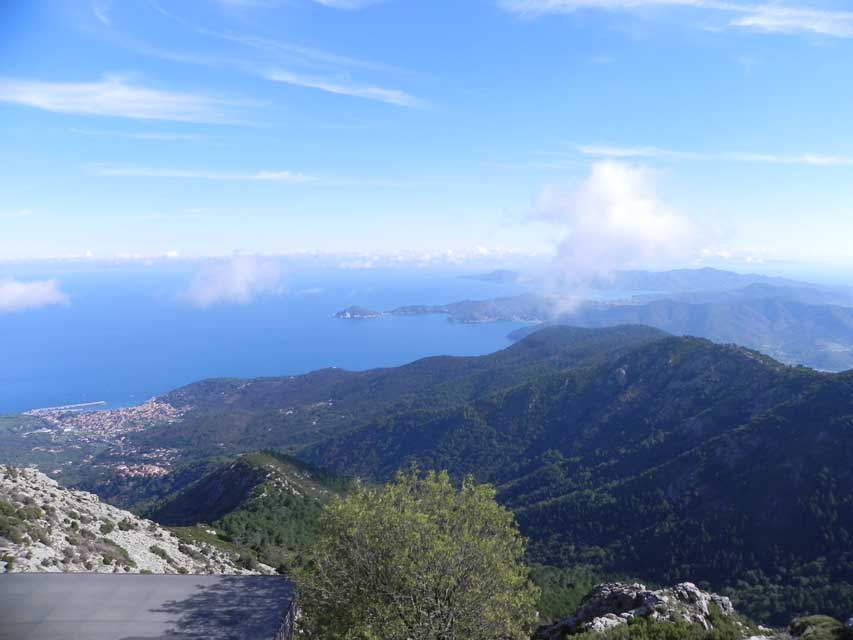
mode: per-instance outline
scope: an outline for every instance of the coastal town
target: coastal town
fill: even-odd
[[[128,435],[152,427],[178,423],[190,407],[178,408],[167,402],[154,398],[139,405],[112,409],[98,409],[105,403],[97,402],[43,408],[27,411],[16,419],[11,416],[9,429],[17,435],[20,446],[18,459],[24,463],[37,465],[53,477],[58,477],[80,464],[110,467],[118,477],[156,477],[165,475],[171,467],[175,456],[175,450],[160,447],[139,449],[129,442]],[[68,459],[56,466],[57,457]]]
[[[23,414],[28,416],[37,417],[49,427],[66,432],[72,432],[84,437],[112,441],[119,435],[142,430],[153,425],[172,423],[179,420],[186,409],[177,409],[170,404],[154,398],[139,405],[114,409],[88,410],[81,408],[90,405],[77,405],[31,410]]]

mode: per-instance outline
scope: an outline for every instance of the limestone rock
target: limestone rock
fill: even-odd
[[[0,532],[0,572],[71,572],[231,574],[275,573],[271,567],[260,564],[256,572],[244,569],[232,555],[210,544],[184,542],[171,532],[150,521],[102,502],[94,494],[66,489],[36,469],[0,466],[0,512],[6,525]]]
[[[545,640],[556,640],[570,633],[586,631],[602,632],[638,617],[667,621],[683,621],[698,625],[707,631],[713,627],[711,605],[715,605],[722,616],[734,616],[734,609],[729,598],[701,590],[692,583],[684,582],[669,588],[655,591],[647,589],[644,584],[607,583],[596,586],[583,600],[577,612],[552,626],[540,630],[539,637]]]

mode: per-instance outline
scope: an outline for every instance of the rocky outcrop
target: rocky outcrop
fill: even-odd
[[[34,469],[0,466],[0,572],[83,572],[229,574],[274,573],[273,569],[262,564],[249,571],[240,565],[236,557],[210,544],[179,539],[175,534],[150,521],[104,503],[95,494],[65,489],[50,478]]]
[[[538,636],[544,640],[558,640],[566,635],[586,631],[602,632],[629,622],[637,617],[663,621],[682,621],[697,625],[706,630],[712,630],[714,618],[719,615],[729,617],[734,616],[734,609],[729,598],[706,592],[686,581],[669,588],[653,591],[640,584],[610,583],[598,585],[586,596],[575,614],[561,620],[554,625],[540,630]]]

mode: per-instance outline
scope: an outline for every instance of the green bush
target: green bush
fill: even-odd
[[[848,632],[840,621],[829,616],[821,615],[814,615],[794,619],[789,626],[789,631],[791,635],[802,640],[847,640]]]
[[[166,561],[171,563],[172,560],[167,551],[158,545],[154,544],[149,547],[149,551],[154,554]]]
[[[718,628],[706,631],[697,625],[684,622],[656,622],[643,618],[611,629],[604,632],[585,632],[571,636],[572,640],[741,640],[744,636],[743,632],[737,629],[733,623],[730,627]]]
[[[528,569],[523,563],[524,541],[516,529],[512,514],[495,502],[495,489],[467,478],[456,488],[447,473],[399,473],[394,482],[382,487],[359,487],[344,499],[333,500],[323,514],[319,537],[310,550],[311,561],[297,576],[305,629],[327,639],[370,638],[374,640],[443,638],[524,640],[529,637],[536,620],[537,589],[528,581]]]
[[[102,535],[106,535],[110,533],[114,530],[115,526],[111,521],[108,520],[103,522],[100,526],[100,532]]]
[[[6,571],[11,572],[15,564],[16,558],[10,554],[5,554],[0,558],[6,565]]]

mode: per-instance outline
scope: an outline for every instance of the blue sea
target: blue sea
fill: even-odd
[[[448,322],[444,316],[390,317],[358,321],[333,319],[333,313],[353,304],[384,311],[404,304],[440,304],[468,298],[486,298],[520,292],[517,285],[489,283],[460,278],[458,273],[429,270],[382,270],[294,269],[283,276],[283,293],[259,297],[250,303],[196,308],[180,297],[193,275],[193,265],[181,264],[170,266],[64,266],[61,273],[44,267],[10,275],[24,279],[56,276],[71,303],[0,316],[0,414],[50,406],[103,401],[110,407],[133,405],[182,385],[208,377],[248,377],[296,374],[331,366],[354,370],[398,365],[433,354],[474,355],[492,352],[510,345],[507,335],[520,324],[461,325]]]

